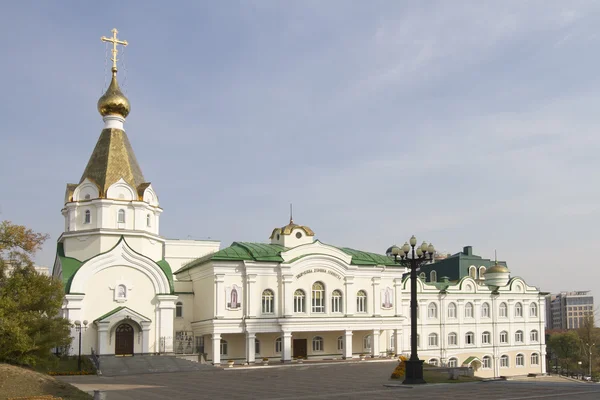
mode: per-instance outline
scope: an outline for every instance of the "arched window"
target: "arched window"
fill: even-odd
[[[315,282],[312,286],[312,313],[325,313],[324,302],[324,287],[323,283],[319,282]]]
[[[523,343],[523,331],[519,330],[515,332],[515,342],[518,343]]]
[[[332,307],[331,311],[334,313],[339,313],[343,312],[342,303],[342,295],[341,291],[337,290],[334,290],[332,294]]]
[[[473,318],[473,304],[469,302],[465,304],[465,318]]]
[[[469,276],[474,279],[478,278],[477,277],[477,268],[475,266],[471,266],[470,268],[469,266]]]
[[[370,350],[371,348],[371,335],[367,335],[363,337],[363,349],[366,350]]]
[[[151,214],[147,214],[146,218],[147,226],[147,227],[151,227]]]
[[[499,311],[499,316],[502,317],[507,317],[508,315],[507,308],[508,310],[507,305],[505,302],[503,302],[500,304]]]
[[[457,308],[456,304],[452,302],[453,303],[449,303],[448,308],[448,318],[451,319],[455,319],[457,316]]]
[[[508,333],[507,331],[503,331],[501,332],[500,333],[500,343],[503,344],[508,344]]]
[[[437,359],[433,358],[428,360],[428,364],[432,365],[433,366],[439,366],[439,361]]]
[[[451,368],[455,368],[458,367],[458,359],[454,357],[453,357],[449,359],[447,363],[447,366]]]
[[[255,338],[255,354],[260,354],[260,340]]]
[[[265,314],[272,314],[274,311],[274,296],[273,291],[272,291],[268,289],[263,291],[262,296],[262,313]]]
[[[426,280],[426,276],[425,272],[421,272],[419,275],[419,278],[423,280]]]
[[[538,342],[539,340],[539,335],[537,330],[532,330],[530,333],[530,341],[533,342]]]
[[[433,303],[429,303],[428,308],[428,318],[435,319],[438,317],[438,312],[437,306],[436,304],[432,302]]]
[[[84,214],[84,224],[90,224],[91,222],[91,212],[90,210],[86,210]]]
[[[500,359],[500,367],[503,368],[508,368],[509,366],[509,359],[507,355],[502,355]]]
[[[518,301],[515,305],[515,317],[522,317],[523,315],[523,311],[522,304],[519,302]]]
[[[430,273],[430,281],[433,282],[437,282],[437,272],[434,270],[433,269]]]
[[[529,308],[530,310],[530,316],[533,317],[537,317],[538,315],[538,308],[536,303],[531,303]]]
[[[183,306],[182,302],[177,302],[176,305],[176,317],[182,317],[183,315]]]
[[[539,365],[539,354],[535,353],[533,353],[531,354],[530,363],[532,365]]]
[[[367,296],[365,291],[361,290],[357,293],[357,312],[360,313],[365,313],[367,309]]]
[[[448,345],[451,346],[456,346],[458,345],[457,338],[457,334],[454,332],[452,332],[448,334]]]
[[[468,345],[475,345],[475,337],[473,332],[467,332],[465,336],[465,344]]]
[[[486,302],[484,302],[481,307],[481,317],[484,318],[489,318],[490,316],[490,307],[488,303]]]
[[[344,338],[343,336],[339,336],[337,339],[337,350],[339,351],[343,351],[344,347]]]
[[[228,344],[226,340],[222,339],[221,338],[220,345],[220,355],[222,356],[226,356],[228,353]]]
[[[481,266],[479,269],[479,279],[484,279],[484,275],[485,275],[486,268],[485,266]]]
[[[491,367],[491,360],[490,356],[484,356],[482,360],[482,368],[486,369],[490,369]]]
[[[491,344],[491,335],[489,331],[486,331],[482,333],[482,344]]]
[[[304,313],[305,311],[305,294],[303,290],[299,289],[295,291],[294,296],[294,312],[297,313]]]
[[[90,200],[91,198],[90,194],[86,194],[84,197],[85,200]]]
[[[275,340],[275,353],[281,353],[282,351],[282,339],[283,338],[279,337]]]
[[[524,359],[524,355],[522,354],[517,354],[516,359],[516,366],[519,367],[523,367],[525,364]]]
[[[125,210],[121,209],[118,212],[118,218],[117,222],[120,223],[125,223]]]
[[[438,345],[438,335],[435,333],[430,333],[428,337],[428,343],[429,347],[437,347]]]
[[[312,348],[313,352],[322,352],[324,348],[323,343],[323,338],[319,336],[315,336],[312,341]]]

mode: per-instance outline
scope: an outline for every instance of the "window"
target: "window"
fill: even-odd
[[[125,210],[121,209],[118,212],[118,218],[117,222],[120,223],[125,223]]]
[[[537,342],[539,341],[539,337],[538,332],[537,330],[532,330],[530,333],[530,341],[533,342]]]
[[[438,335],[435,333],[430,333],[428,337],[428,343],[429,347],[437,347],[438,345]]]
[[[536,303],[531,303],[529,308],[530,310],[530,316],[533,317],[537,317],[538,315],[538,308]]]
[[[479,269],[479,279],[484,279],[484,275],[486,270],[486,267],[482,266]]]
[[[507,317],[507,304],[503,302],[500,305],[499,312],[499,316],[502,317]]]
[[[315,282],[312,286],[312,313],[325,313],[324,302],[324,285],[320,282]]]
[[[515,342],[518,343],[523,343],[523,332],[519,330],[515,332]]]
[[[448,345],[451,346],[457,346],[457,334],[453,332],[448,334]]]
[[[458,359],[453,357],[448,360],[447,365],[448,367],[453,368],[458,367]]]
[[[361,313],[365,313],[367,308],[367,299],[366,292],[362,290],[360,290],[357,294],[357,312]]]
[[[278,337],[275,341],[275,353],[281,353],[282,351],[282,341],[281,337]]]
[[[343,351],[344,347],[344,338],[343,336],[339,336],[337,339],[337,350],[339,351]]]
[[[363,349],[366,350],[370,350],[371,348],[371,335],[366,335],[363,339]]]
[[[419,275],[419,278],[422,280],[426,280],[426,276],[425,272],[421,272]]]
[[[182,302],[177,302],[176,305],[176,317],[182,317],[183,315],[183,306]]]
[[[433,269],[430,273],[430,281],[433,282],[437,282],[437,272],[434,270]]]
[[[489,318],[490,316],[490,307],[488,303],[486,302],[485,301],[482,305],[481,310],[481,317],[484,318]]]
[[[342,311],[342,295],[340,291],[339,290],[335,290],[332,294],[332,312],[337,313],[341,313]]]
[[[436,319],[437,317],[437,305],[434,303],[430,303],[428,306],[428,318]]]
[[[491,367],[491,358],[488,356],[484,356],[482,360],[482,368],[486,369],[490,369]]]
[[[297,313],[304,313],[305,311],[305,292],[299,289],[295,291],[294,296],[294,312]]]
[[[267,314],[272,314],[274,311],[274,296],[273,291],[272,291],[268,289],[263,291],[262,296],[262,313]]]
[[[519,302],[515,304],[515,317],[522,317],[523,315],[523,313],[522,304]]]
[[[439,361],[437,359],[433,358],[429,360],[428,363],[429,364],[433,366],[439,366]]]
[[[86,194],[84,197],[85,200],[90,200],[91,197],[90,194]]]
[[[502,355],[500,359],[500,367],[503,368],[508,368],[509,366],[509,359],[507,355]]]
[[[260,354],[260,340],[259,340],[255,338],[255,354]]]
[[[90,210],[86,210],[84,214],[84,224],[90,224],[91,222],[91,214]]]
[[[487,331],[482,333],[482,344],[491,344],[491,336],[490,332]]]
[[[522,354],[517,354],[516,359],[516,365],[517,367],[521,366],[521,367],[525,365],[524,360],[524,355]]]
[[[448,306],[448,318],[453,319],[455,319],[457,315],[457,307],[455,303],[450,303]]]
[[[475,344],[474,333],[472,332],[467,332],[465,336],[465,344],[468,345],[473,345]]]
[[[147,214],[146,218],[147,226],[147,227],[151,227],[151,214]]]
[[[505,344],[509,343],[508,342],[508,333],[506,331],[502,331],[500,334],[500,343]]]
[[[396,347],[395,344],[395,336],[393,333],[390,338],[390,347],[388,348],[393,349],[397,348]]]
[[[530,361],[531,365],[539,365],[539,354],[535,353],[532,353],[531,356]]]
[[[220,355],[223,356],[227,355],[228,353],[228,344],[226,340],[222,339],[221,338],[220,345]]]
[[[469,302],[465,304],[465,318],[473,318],[473,304]]]

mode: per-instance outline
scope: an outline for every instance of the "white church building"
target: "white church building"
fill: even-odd
[[[217,365],[230,360],[239,363],[254,363],[259,359],[288,363],[295,359],[350,359],[362,356],[379,357],[410,352],[410,286],[405,269],[388,256],[320,243],[309,227],[290,223],[273,230],[267,243],[236,242],[221,250],[219,241],[169,240],[159,236],[159,222],[162,212],[155,189],[143,176],[123,126],[131,106],[117,84],[117,68],[114,60],[111,84],[97,104],[105,125],[78,184],[68,184],[62,211],[65,221],[63,234],[59,237],[53,275],[65,285],[64,317],[82,324],[82,354],[93,351],[101,356],[124,356],[144,354],[203,354],[203,360]],[[497,263],[486,271],[502,277],[487,285],[484,266],[474,265],[475,272],[437,280],[437,272],[419,280],[419,357],[432,364],[473,366],[481,376],[503,376],[545,373],[544,297],[538,289],[511,275],[506,267]],[[75,326],[73,349],[79,346]]]

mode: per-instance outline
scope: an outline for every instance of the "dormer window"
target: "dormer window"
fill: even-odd
[[[84,214],[84,224],[90,224],[91,222],[91,214],[90,210],[86,210]]]
[[[297,232],[295,236],[296,236],[296,238],[300,239],[302,237],[302,233],[301,232]]]
[[[125,223],[125,210],[121,209],[118,212],[118,218],[117,222],[120,223]]]
[[[90,194],[86,194],[84,198],[86,200],[90,200],[91,197]]]

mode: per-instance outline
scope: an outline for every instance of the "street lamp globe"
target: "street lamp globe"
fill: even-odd
[[[410,239],[410,244],[413,248],[417,243],[417,240],[415,236],[413,235]]]

